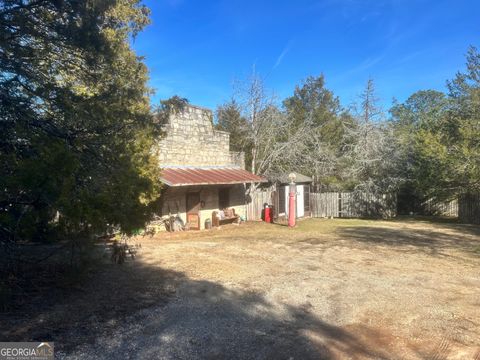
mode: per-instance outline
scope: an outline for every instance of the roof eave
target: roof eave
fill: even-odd
[[[171,187],[175,187],[196,186],[217,185],[232,185],[236,184],[257,183],[266,183],[269,181],[265,179],[262,180],[258,181],[241,181],[221,182],[211,182],[191,183],[172,183],[164,180],[160,180],[166,185]]]

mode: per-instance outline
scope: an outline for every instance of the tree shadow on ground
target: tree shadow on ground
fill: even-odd
[[[432,225],[439,228],[444,229],[456,231],[463,234],[468,234],[473,235],[480,236],[480,226],[478,225],[465,223],[461,222],[458,218],[442,216],[399,216],[388,221],[396,223],[406,223],[425,224]]]
[[[30,305],[26,313],[23,308],[3,315],[0,321],[0,336],[6,341],[54,341],[58,357],[86,359],[97,358],[116,359],[120,358],[209,359],[329,359],[342,354],[351,358],[389,358],[396,357],[389,346],[391,339],[382,341],[382,335],[369,328],[357,328],[355,333],[322,320],[313,314],[307,301],[302,307],[285,304],[275,306],[257,292],[228,288],[213,282],[188,278],[185,274],[149,265],[138,259],[119,266],[106,264],[88,282],[64,292],[61,297],[55,299],[53,306],[46,306],[40,301]],[[368,339],[375,339],[374,345],[363,337],[359,334],[368,334]],[[43,296],[50,296],[47,291]]]
[[[337,230],[337,234],[342,238],[362,243],[374,244],[391,246],[406,252],[414,252],[421,251],[431,255],[448,256],[447,251],[456,250],[472,254],[478,253],[480,242],[480,228],[476,226],[461,225],[448,223],[446,224],[437,224],[436,229],[402,228],[394,228],[370,226],[348,227],[342,227]],[[444,228],[447,232],[442,231]]]

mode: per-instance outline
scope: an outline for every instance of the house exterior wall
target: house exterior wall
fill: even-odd
[[[186,201],[187,193],[192,192],[200,192],[200,201],[204,202],[204,207],[200,209],[199,213],[200,219],[200,229],[205,229],[205,219],[211,219],[212,211],[219,211],[219,194],[220,186],[203,186],[201,187],[189,186],[183,187],[172,187],[166,188],[161,197],[162,203],[162,216],[171,215],[180,217],[185,224],[187,220],[186,211]],[[236,214],[245,218],[246,214],[245,205],[245,186],[242,184],[228,186],[229,192],[229,208],[234,208]]]
[[[246,168],[243,153],[229,151],[230,142],[229,133],[215,130],[213,126],[213,114],[211,110],[187,104],[182,111],[170,116],[168,123],[164,125],[165,136],[157,142],[157,149],[160,167],[211,167]],[[245,191],[245,184],[228,185],[195,186],[167,187],[162,191],[161,200],[161,216],[171,215],[180,217],[185,224],[187,220],[186,198],[188,192],[200,192],[200,201],[204,203],[204,207],[199,210],[200,224],[200,229],[205,229],[205,219],[211,219],[212,211],[219,211],[219,189],[227,187],[229,191],[229,208],[235,208],[235,213],[246,218]]]
[[[171,115],[169,119],[169,123],[163,127],[167,135],[158,142],[158,154],[161,167],[178,166],[189,166],[193,167],[216,166],[244,168],[244,157],[243,153],[229,151],[229,133],[213,129],[213,114],[211,110],[205,109],[197,106],[187,105],[181,112]]]

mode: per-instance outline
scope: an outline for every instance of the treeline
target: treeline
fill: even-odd
[[[247,166],[253,172],[275,177],[293,170],[315,177],[316,181],[327,190],[355,190],[379,195],[399,191],[412,200],[426,198],[448,199],[461,194],[480,190],[480,53],[472,46],[467,52],[466,71],[457,73],[454,79],[447,82],[447,93],[431,90],[422,90],[413,94],[403,103],[395,102],[388,111],[380,106],[373,79],[369,80],[355,103],[347,107],[341,104],[338,97],[326,87],[324,75],[309,77],[296,87],[292,95],[281,102],[268,92],[260,76],[254,72],[248,80],[236,82],[231,100],[219,106],[216,112],[217,128],[231,133],[231,149],[246,152]]]
[[[149,100],[152,90],[146,85],[148,77],[146,66],[130,47],[130,40],[149,23],[149,10],[137,0],[75,1],[74,0],[0,1],[0,253],[9,255],[18,243],[30,241],[48,242],[59,240],[85,239],[114,230],[129,234],[143,226],[156,211],[161,187],[154,144],[161,135],[164,116],[185,102],[177,96],[153,108]],[[372,79],[367,83],[355,106],[343,106],[333,92],[326,88],[324,76],[306,78],[287,99],[280,101],[270,94],[258,75],[237,83],[231,100],[217,108],[217,128],[231,132],[231,149],[245,152],[249,168],[254,172],[274,177],[292,170],[315,176],[317,182],[331,190],[356,189],[373,193],[382,193],[405,189],[413,193],[442,197],[480,189],[480,130],[480,56],[473,46],[467,54],[467,68],[448,83],[448,92],[419,91],[403,103],[396,103],[388,113],[380,107]]]

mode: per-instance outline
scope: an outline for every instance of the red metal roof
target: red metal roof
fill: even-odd
[[[161,175],[161,181],[167,185],[172,186],[203,185],[226,184],[232,184],[256,182],[268,182],[265,178],[261,177],[242,169],[228,168],[163,168]]]

